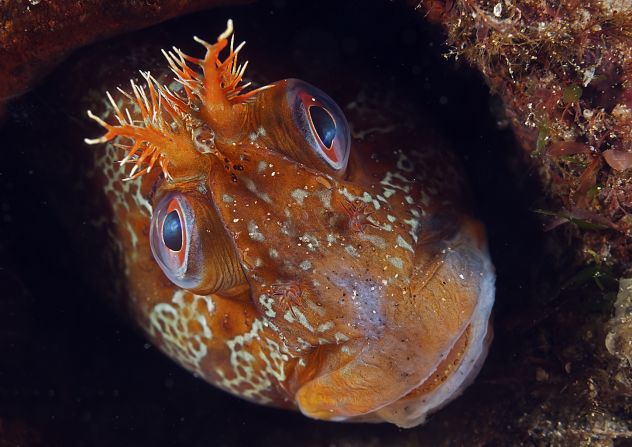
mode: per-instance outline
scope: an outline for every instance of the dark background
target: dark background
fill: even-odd
[[[542,234],[531,210],[538,193],[524,159],[514,148],[511,133],[502,128],[501,108],[476,73],[443,56],[447,51],[441,31],[425,23],[422,15],[401,2],[373,1],[336,1],[296,2],[264,1],[249,6],[203,12],[80,50],[31,93],[13,103],[0,133],[0,411],[0,445],[124,446],[359,445],[468,445],[489,443],[489,428],[478,431],[477,414],[499,417],[492,427],[515,441],[532,436],[525,429],[511,427],[522,412],[509,401],[526,385],[505,375],[518,356],[518,341],[526,331],[498,321],[510,321],[533,299],[531,265],[542,258]],[[284,75],[312,81],[335,97],[348,75],[375,80],[385,91],[394,90],[424,112],[454,148],[466,168],[478,213],[488,226],[491,250],[498,272],[496,336],[488,362],[475,385],[447,409],[433,416],[425,427],[404,431],[392,426],[315,422],[298,414],[252,405],[219,391],[189,374],[149,345],[86,279],[73,242],[79,237],[63,223],[83,216],[62,215],[54,204],[73,192],[48,186],[46,168],[36,161],[38,152],[55,148],[55,127],[76,129],[77,141],[94,134],[84,115],[60,113],[51,101],[69,85],[67,75],[77,63],[95,53],[157,39],[179,41],[194,34],[212,40],[224,26],[227,17],[235,19],[237,39],[247,39],[246,53],[253,67],[265,67],[281,57],[294,71]]]

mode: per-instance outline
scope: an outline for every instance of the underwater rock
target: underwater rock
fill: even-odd
[[[0,78],[0,102],[24,93],[74,50],[85,45],[120,33],[139,29],[185,14],[206,8],[231,4],[244,3],[248,0],[173,0],[157,2],[150,1],[140,2],[129,0],[118,2],[110,2],[106,0],[92,0],[80,2],[68,2],[60,0],[31,0],[27,1],[15,0],[8,0],[0,3]],[[2,116],[2,105],[0,105],[0,119]]]
[[[447,31],[449,52],[455,58],[463,57],[481,72],[492,90],[504,103],[504,120],[510,123],[521,146],[530,156],[550,197],[548,207],[557,224],[576,223],[581,255],[585,260],[614,266],[622,270],[632,268],[632,184],[630,180],[632,134],[629,129],[632,122],[632,2],[603,0],[548,2],[529,0],[510,1],[506,0],[424,0],[413,4],[424,10],[431,21],[441,23]]]
[[[606,337],[606,347],[611,354],[625,362],[632,367],[632,278],[620,279],[619,285],[620,287],[615,304],[615,317],[610,321],[611,330]]]

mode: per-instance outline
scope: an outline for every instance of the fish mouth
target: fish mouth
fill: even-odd
[[[477,374],[485,358],[491,338],[490,317],[494,296],[495,272],[488,255],[483,229],[477,221],[467,221],[449,242],[438,244],[434,254],[415,260],[410,287],[410,299],[403,300],[385,311],[386,326],[379,337],[364,344],[350,362],[336,370],[328,372],[304,384],[296,393],[296,400],[303,414],[319,419],[376,422],[388,421],[403,427],[415,426],[424,421],[427,414],[438,409],[459,395]]]
[[[480,371],[486,358],[493,338],[492,309],[495,293],[495,279],[494,270],[490,263],[487,267],[476,309],[469,324],[430,377],[417,387],[400,399],[364,417],[366,421],[380,422],[385,421],[393,423],[403,428],[410,428],[425,422],[428,415],[442,408],[461,395],[466,388],[472,383]]]

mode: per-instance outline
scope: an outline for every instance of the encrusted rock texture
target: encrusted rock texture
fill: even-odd
[[[166,0],[162,1],[142,0],[125,0],[121,1],[99,0],[67,1],[63,0],[0,0],[0,109],[4,100],[21,95],[75,49],[96,41],[124,32],[140,29],[191,12],[211,7],[232,4],[245,3],[245,0]]]
[[[570,222],[576,226],[581,244],[581,254],[586,261],[611,265],[624,273],[632,268],[632,127],[632,1],[625,0],[425,0],[415,6],[425,10],[430,20],[441,23],[447,31],[449,52],[455,58],[463,57],[483,74],[492,91],[502,99],[506,121],[511,125],[520,144],[533,159],[551,199],[550,209],[538,211],[548,215],[550,228]]]
[[[570,336],[569,349],[584,345],[593,359],[585,366],[591,377],[587,393],[601,396],[593,401],[597,408],[618,408],[622,415],[629,411],[624,409],[632,390],[632,292],[632,267],[632,0],[424,0],[412,2],[431,21],[442,25],[447,35],[447,58],[463,59],[479,70],[493,93],[502,100],[498,121],[511,127],[518,142],[537,173],[546,198],[535,212],[542,214],[545,230],[554,230],[564,235],[557,249],[558,253],[575,254],[578,271],[585,266],[596,281],[601,276],[621,277],[616,301],[596,291],[591,293],[593,302],[610,303],[581,324],[577,303],[567,317]],[[630,439],[629,423],[632,418],[608,416],[596,424],[588,419],[579,422],[561,407],[548,419],[577,424],[573,430],[606,445]],[[604,431],[604,427],[616,420],[622,427]],[[587,335],[595,338],[590,347],[581,341]],[[565,446],[568,439],[564,436],[556,441]]]

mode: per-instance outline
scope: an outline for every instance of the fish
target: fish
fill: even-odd
[[[467,185],[452,153],[415,135],[415,129],[389,119],[390,107],[377,107],[362,94],[343,109],[323,91],[299,79],[286,79],[255,88],[244,80],[247,63],[237,62],[244,43],[235,47],[232,20],[213,44],[194,37],[204,49],[203,57],[193,57],[176,48],[163,52],[170,72],[141,72],[145,85],[131,81],[131,91],[119,90],[115,96],[107,92],[108,111],[87,114],[106,131],[101,137],[84,140],[91,145],[104,145],[96,157],[96,170],[109,203],[128,294],[127,307],[150,341],[183,367],[217,387],[251,402],[299,411],[314,419],[357,422],[385,422],[412,428],[459,395],[476,377],[485,359],[493,334],[491,320],[496,278],[483,224],[472,215]]]

